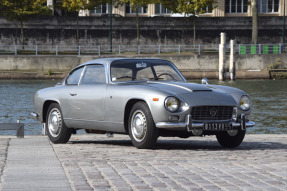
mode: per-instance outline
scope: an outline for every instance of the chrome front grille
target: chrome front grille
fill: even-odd
[[[196,107],[192,107],[191,116],[192,114],[192,120],[203,121],[215,121],[228,120],[232,120],[233,108],[232,106],[198,106]]]

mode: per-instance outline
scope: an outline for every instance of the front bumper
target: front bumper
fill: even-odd
[[[187,115],[185,119],[185,122],[175,122],[177,123],[171,122],[160,122],[156,123],[156,127],[159,128],[169,129],[180,128],[184,128],[188,130],[186,131],[200,130],[205,130],[204,127],[205,123],[192,122],[192,118],[191,115]],[[255,123],[251,121],[248,121],[246,122],[244,114],[241,115],[240,123],[236,122],[232,122],[231,124],[233,129],[236,129],[241,128],[239,129],[244,130],[247,128],[255,126]],[[218,130],[220,130],[219,128]]]

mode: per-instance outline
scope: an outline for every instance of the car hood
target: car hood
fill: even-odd
[[[174,95],[181,99],[185,102],[191,106],[208,105],[222,105],[235,106],[238,104],[235,100],[233,95],[230,93],[230,89],[227,87],[216,86],[210,85],[205,85],[192,83],[188,83],[166,82],[150,82],[146,85],[152,87],[153,87],[164,91]],[[233,88],[232,88],[233,91],[237,89]]]

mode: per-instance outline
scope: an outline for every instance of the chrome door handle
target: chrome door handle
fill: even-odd
[[[76,93],[70,93],[71,96],[76,96],[78,94]]]

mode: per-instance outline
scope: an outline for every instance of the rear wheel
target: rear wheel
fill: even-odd
[[[129,125],[128,123],[129,131],[129,135],[131,139],[134,146],[140,149],[150,149],[154,148],[154,146],[157,140],[158,136],[158,131],[155,126],[154,123],[151,113],[146,103],[142,102],[137,102],[132,108],[129,118]]]
[[[61,110],[60,105],[56,103],[52,103],[49,107],[46,121],[46,129],[49,139],[54,143],[67,143],[70,138],[72,133],[72,129],[67,128],[67,127],[64,122]]]
[[[242,131],[243,130],[239,130],[237,134],[235,136],[231,136],[226,132],[222,132],[216,135],[216,137],[220,145],[227,148],[234,148],[240,145],[242,142],[245,136],[246,130]]]

